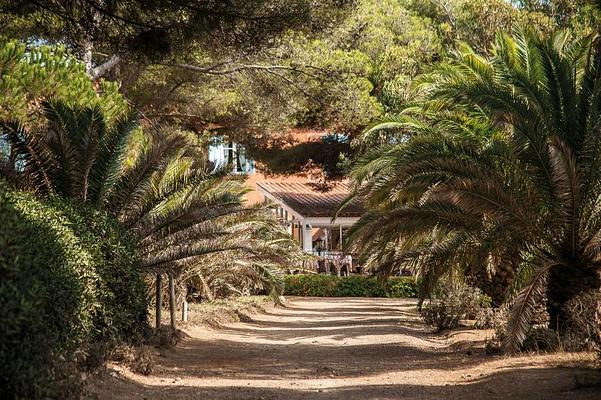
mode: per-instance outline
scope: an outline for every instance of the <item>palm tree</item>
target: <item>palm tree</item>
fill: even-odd
[[[404,268],[418,269],[421,275],[421,297],[428,295],[440,277],[453,267],[470,274],[488,275],[488,285],[497,284],[494,288],[483,288],[498,304],[504,300],[504,291],[513,275],[511,266],[515,261],[512,255],[518,243],[513,243],[509,252],[505,251],[510,237],[500,236],[505,233],[483,222],[482,212],[467,213],[442,203],[433,197],[435,186],[449,178],[450,172],[469,175],[475,166],[460,155],[461,151],[483,162],[488,158],[498,157],[499,140],[489,139],[493,128],[487,119],[480,115],[466,115],[461,112],[433,112],[429,110],[411,108],[401,115],[392,118],[367,130],[364,136],[374,145],[359,158],[351,174],[356,186],[351,196],[363,198],[370,211],[350,230],[348,238],[351,250],[361,255],[366,266],[386,276]],[[479,232],[480,240],[473,237],[474,232]],[[377,132],[385,129],[390,131],[384,134]],[[483,284],[483,278],[476,283]]]
[[[203,160],[202,147],[195,137],[177,132],[170,135],[146,136],[146,141],[138,140],[138,148],[133,150],[134,156],[116,186],[115,195],[109,200],[110,208],[120,222],[135,235],[142,256],[141,263],[145,269],[159,271],[165,269],[180,271],[182,280],[210,280],[221,274],[226,265],[237,266],[228,270],[229,282],[237,281],[240,288],[250,285],[262,285],[280,296],[283,289],[279,272],[282,266],[287,266],[299,257],[300,253],[287,233],[274,217],[271,207],[267,205],[244,206],[243,195],[249,190],[242,183],[242,177],[229,175],[226,168],[209,169]],[[235,279],[231,276],[236,270],[239,274]],[[228,263],[229,259],[237,260],[233,263]]]
[[[3,175],[15,184],[28,187],[43,195],[50,193],[55,193],[63,197],[96,206],[106,201],[118,179],[126,147],[132,134],[138,129],[138,118],[136,113],[126,113],[109,126],[106,121],[101,107],[97,105],[83,108],[71,107],[60,101],[50,100],[43,103],[42,107],[47,126],[39,132],[31,132],[17,122],[3,122],[1,128],[2,136],[7,145],[7,157],[2,157]]]
[[[506,347],[514,351],[523,340],[534,312],[534,302],[546,293],[551,328],[562,330],[565,319],[564,304],[584,291],[600,288],[601,188],[599,165],[601,157],[601,56],[592,45],[596,37],[575,40],[563,31],[546,37],[530,32],[518,32],[513,36],[498,34],[491,57],[480,56],[467,46],[462,46],[452,60],[421,80],[420,85],[427,99],[414,118],[415,108],[406,111],[402,118],[380,127],[402,130],[396,141],[387,142],[369,151],[359,160],[352,173],[355,185],[354,196],[364,197],[373,210],[362,218],[350,234],[351,245],[365,253],[373,251],[372,263],[392,268],[407,265],[415,266],[425,277],[426,289],[451,268],[470,269],[494,269],[506,263],[515,274],[513,286],[509,292],[512,306]]]
[[[48,129],[33,133],[14,123],[4,123],[0,132],[10,146],[9,156],[4,161],[4,175],[14,182],[24,182],[41,194],[54,193],[78,202],[105,209],[129,230],[137,244],[142,269],[147,272],[170,272],[170,279],[175,271],[189,275],[194,271],[211,271],[207,264],[201,269],[198,265],[219,254],[219,260],[235,254],[246,267],[245,276],[238,282],[265,286],[278,295],[282,294],[278,268],[293,261],[299,254],[288,235],[273,216],[271,208],[267,206],[245,207],[242,196],[247,192],[241,177],[228,175],[226,168],[209,168],[204,160],[202,143],[193,135],[180,132],[150,134],[139,128],[136,113],[130,113],[110,124],[106,122],[101,109],[70,107],[61,102],[47,101],[44,106]]]

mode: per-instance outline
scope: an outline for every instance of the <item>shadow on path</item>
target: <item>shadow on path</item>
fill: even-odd
[[[186,399],[211,400],[249,399],[264,400],[410,400],[512,400],[516,399],[541,400],[598,400],[600,393],[598,388],[578,388],[574,378],[580,371],[567,368],[557,369],[548,369],[544,368],[501,372],[487,378],[472,380],[460,385],[426,385],[392,384],[356,385],[331,388],[296,389],[294,382],[277,387],[248,386],[244,385],[219,387],[201,386],[190,387],[178,385],[163,387],[144,385],[128,380],[122,383],[121,390],[131,397],[121,397],[119,392],[111,392],[114,399],[144,398],[160,400]]]
[[[95,398],[202,399],[330,399],[526,399],[530,400],[579,399],[601,399],[601,393],[590,390],[575,390],[575,377],[594,372],[582,369],[556,368],[540,368],[540,364],[528,358],[513,359],[485,357],[484,352],[484,338],[480,332],[471,337],[469,332],[455,331],[451,336],[469,334],[460,351],[448,343],[443,336],[432,334],[418,318],[413,300],[387,299],[338,299],[292,298],[288,307],[272,309],[253,317],[253,322],[232,324],[218,330],[198,326],[188,330],[189,336],[172,351],[157,359],[157,366],[152,376],[147,378],[131,374],[126,378],[105,378],[109,391],[99,390]]]

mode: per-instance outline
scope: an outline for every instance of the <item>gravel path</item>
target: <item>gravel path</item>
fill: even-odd
[[[136,375],[118,366],[111,366],[115,371],[99,380],[91,389],[90,399],[283,399],[288,400],[345,399],[529,399],[601,399],[601,393],[592,389],[578,388],[577,382],[585,382],[594,378],[594,372],[573,366],[587,356],[568,354],[510,358],[485,356],[483,348],[484,340],[490,333],[464,329],[447,335],[431,334],[416,316],[414,300],[347,298],[290,298],[288,308],[273,308],[253,317],[252,322],[231,324],[221,329],[194,327],[186,330],[188,337],[174,350],[157,357],[157,367],[151,376]]]

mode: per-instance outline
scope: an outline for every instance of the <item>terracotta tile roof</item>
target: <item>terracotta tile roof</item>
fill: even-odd
[[[258,187],[284,203],[299,214],[306,217],[332,217],[343,200],[348,196],[349,192],[347,182],[340,182],[334,183],[332,188],[327,191],[319,191],[306,181],[302,182],[295,179],[289,181],[271,180],[257,182]],[[338,215],[341,217],[359,217],[364,213],[364,209],[361,203],[357,201],[353,201]]]

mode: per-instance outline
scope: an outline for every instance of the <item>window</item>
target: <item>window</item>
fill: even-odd
[[[243,146],[223,138],[214,138],[212,142],[209,146],[209,160],[216,168],[222,166],[227,165],[231,166],[232,170],[231,172],[235,174],[250,174],[254,173],[255,169],[254,161],[247,157],[246,150]]]

